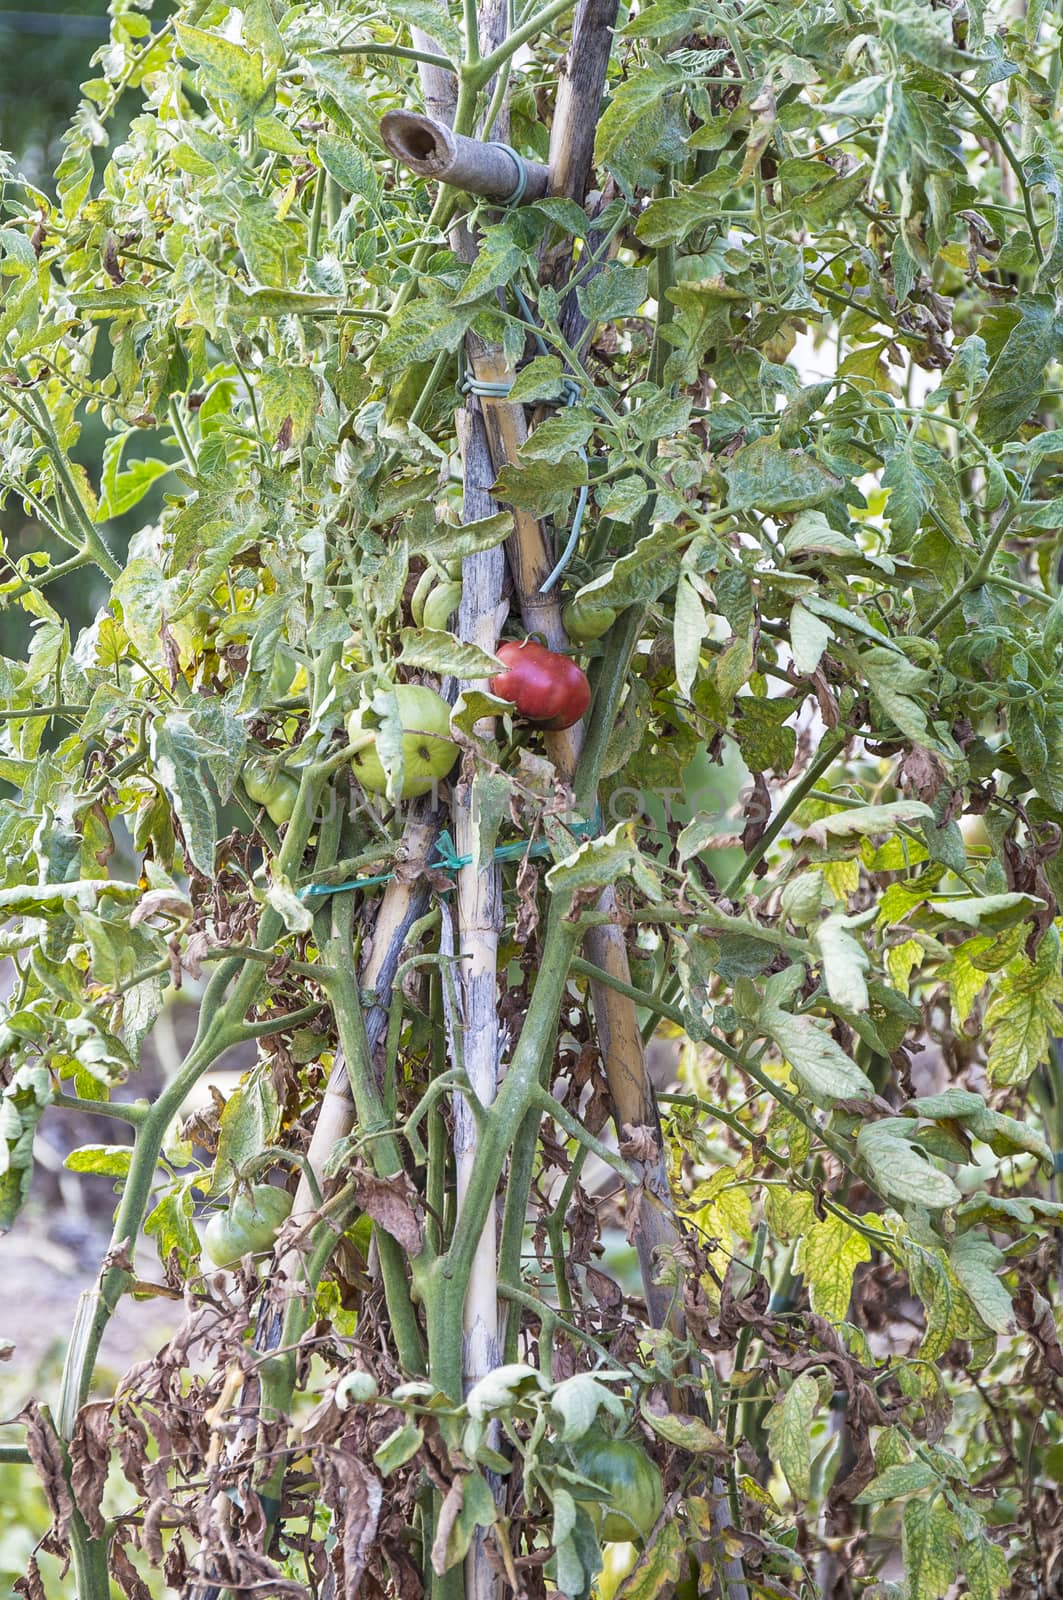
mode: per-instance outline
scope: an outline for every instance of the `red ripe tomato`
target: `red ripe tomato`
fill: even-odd
[[[560,731],[577,723],[588,709],[591,697],[589,681],[576,662],[533,641],[527,640],[522,643],[506,641],[497,648],[496,654],[506,667],[506,671],[493,677],[489,686],[493,694],[512,703],[521,716],[552,731]]]

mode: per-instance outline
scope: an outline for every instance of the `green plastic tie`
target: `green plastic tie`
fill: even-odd
[[[356,891],[378,886],[393,880],[396,874],[392,872],[334,884],[314,883],[304,886],[297,891],[297,898],[302,899]],[[455,873],[472,862],[472,855],[458,855],[450,833],[445,830],[440,833],[436,842],[436,858],[429,864],[432,869]],[[492,859],[497,862],[519,860],[525,856],[540,857],[551,853],[552,846],[545,839],[531,842],[517,840],[495,847]],[[571,825],[571,832],[580,839],[597,836],[601,828],[601,813],[597,810],[595,816],[590,822],[576,822]]]
[[[491,142],[492,147],[501,150],[510,156],[515,166],[517,177],[514,188],[502,203],[507,207],[513,207],[519,205],[523,199],[527,188],[528,178],[528,168],[523,158],[513,147],[506,143],[497,140]]]

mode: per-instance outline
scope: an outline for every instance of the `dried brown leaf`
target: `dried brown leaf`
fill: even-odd
[[[411,1202],[416,1199],[416,1191],[407,1175],[402,1174],[392,1178],[382,1179],[363,1169],[354,1174],[354,1180],[357,1204],[373,1221],[391,1235],[410,1256],[418,1256],[423,1248],[422,1226]]]
[[[447,1552],[451,1534],[463,1508],[464,1486],[463,1476],[459,1473],[451,1484],[440,1509],[435,1538],[432,1547],[432,1566],[437,1575],[442,1576],[446,1570]]]
[[[110,1552],[109,1563],[111,1574],[129,1600],[151,1600],[151,1591],[137,1572],[124,1546],[115,1539]]]
[[[35,1401],[31,1401],[19,1415],[18,1420],[24,1423],[26,1431],[25,1444],[37,1473],[54,1520],[53,1531],[56,1537],[65,1544],[68,1539],[74,1506],[64,1471],[62,1451],[59,1439],[49,1416],[41,1410]]]
[[[25,1600],[48,1600],[39,1567],[35,1556],[31,1555],[28,1562],[26,1574],[13,1582],[12,1588],[15,1593],[23,1596]]]
[[[75,1502],[92,1536],[97,1539],[104,1538],[105,1526],[101,1505],[110,1460],[112,1431],[110,1402],[96,1402],[82,1406],[79,1412],[69,1449],[71,1470],[71,1486]]]
[[[321,1496],[342,1525],[342,1600],[356,1600],[368,1560],[375,1546],[383,1498],[383,1488],[380,1480],[354,1456],[337,1449],[317,1452],[321,1476]]]

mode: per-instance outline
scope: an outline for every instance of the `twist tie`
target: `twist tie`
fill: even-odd
[[[1053,1171],[1055,1175],[1060,1175],[1063,1171],[1063,1151],[1058,1150],[1053,1153]]]
[[[321,883],[305,885],[296,892],[299,900],[370,888],[392,881],[395,874],[390,872],[334,884]],[[472,855],[458,855],[450,833],[444,830],[439,834],[436,844],[436,857],[428,864],[432,869],[454,874],[472,862]],[[551,853],[552,847],[547,840],[526,841],[516,840],[496,847],[491,858],[495,861],[511,861],[521,859],[525,856],[540,857]],[[601,809],[596,807],[594,815],[588,822],[572,822],[570,829],[573,835],[582,842],[601,833],[602,824]]]
[[[528,180],[528,169],[521,155],[509,145],[501,141],[491,141],[492,147],[503,151],[511,158],[515,166],[517,174],[516,182],[513,190],[501,203],[508,207],[515,206],[521,202],[526,192]]]

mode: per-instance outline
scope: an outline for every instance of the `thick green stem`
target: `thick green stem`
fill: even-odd
[[[466,1194],[462,1213],[439,1271],[441,1280],[434,1329],[439,1337],[430,1339],[431,1378],[457,1401],[461,1394],[461,1316],[469,1277],[478,1244],[513,1142],[538,1094],[540,1063],[556,1034],[557,1019],[571,962],[582,933],[578,923],[566,919],[570,901],[553,904],[544,939],[542,959],[517,1048],[482,1132],[474,1178]]]
[[[333,904],[332,934],[327,955],[334,974],[329,990],[360,1131],[367,1139],[373,1165],[379,1177],[391,1177],[403,1172],[402,1150],[389,1118],[371,1060],[360,997],[350,958],[352,906],[337,899]],[[425,1371],[424,1348],[404,1256],[396,1240],[378,1228],[376,1241],[389,1317],[401,1364],[412,1375]],[[427,1247],[411,1264],[413,1280],[420,1295],[432,1260]]]

